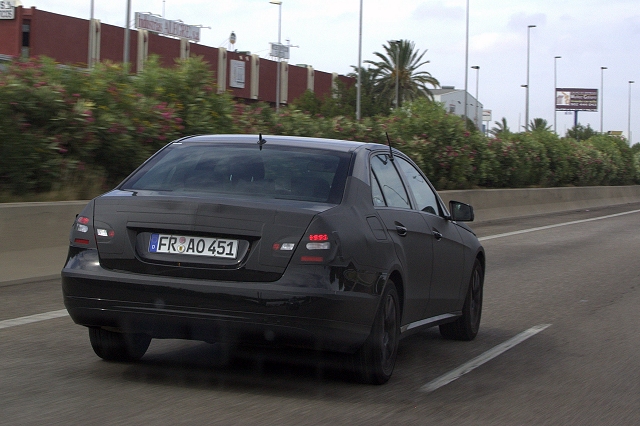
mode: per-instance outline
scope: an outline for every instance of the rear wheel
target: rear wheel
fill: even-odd
[[[374,384],[383,384],[387,382],[392,374],[395,364],[400,333],[400,315],[398,294],[394,283],[390,280],[386,286],[370,335],[364,344],[355,355],[355,369],[359,379],[363,382]]]
[[[151,339],[152,338],[144,334],[120,333],[110,331],[99,328],[91,327],[89,331],[90,342],[96,355],[105,360],[123,362],[139,360],[145,353],[149,346]]]
[[[450,323],[443,324],[439,326],[440,332],[443,337],[448,339],[469,341],[475,338],[479,330],[482,309],[483,289],[484,274],[482,266],[479,259],[476,258],[470,281],[462,311],[462,316],[455,321]]]

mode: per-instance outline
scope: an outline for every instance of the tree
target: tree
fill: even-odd
[[[494,122],[496,126],[494,127],[490,130],[490,134],[494,136],[494,137],[503,138],[507,137],[512,134],[507,124],[507,120],[504,116],[500,122],[497,122],[499,121]]]
[[[364,61],[374,66],[373,73],[376,90],[389,104],[394,103],[396,96],[396,80],[398,84],[398,107],[402,106],[403,101],[410,101],[420,97],[425,97],[433,99],[433,95],[427,84],[435,88],[440,86],[439,81],[426,71],[417,70],[430,61],[421,61],[426,51],[421,53],[415,49],[415,43],[407,40],[400,40],[396,42],[391,41],[386,45],[382,45],[386,53],[373,52],[381,61]]]
[[[586,127],[580,124],[578,124],[572,128],[567,131],[566,136],[574,139],[578,141],[582,141],[586,140],[598,134],[595,130],[591,128],[589,123]]]
[[[536,118],[532,120],[531,121],[529,127],[530,131],[535,132],[547,132],[551,131],[551,126],[549,125],[548,124],[547,120],[540,118]]]
[[[356,90],[355,85],[347,86],[344,82],[337,80],[334,87],[333,87],[331,95],[325,95],[322,99],[322,103],[320,109],[320,115],[327,117],[333,117],[342,116],[355,118],[356,106]]]
[[[322,106],[322,100],[314,92],[310,90],[306,90],[300,97],[292,101],[291,104],[294,107],[313,116],[319,114]]]
[[[376,82],[377,71],[371,68],[361,68],[361,117],[372,117],[378,115],[388,115],[391,105],[388,99],[385,100],[377,89]],[[355,70],[347,76],[357,79],[358,68],[355,66],[351,67]],[[349,89],[353,91],[354,107],[355,111],[356,86],[355,85]]]

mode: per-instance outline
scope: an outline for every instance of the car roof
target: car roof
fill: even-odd
[[[314,138],[297,136],[263,135],[262,137],[266,142],[266,146],[273,145],[291,147],[307,147],[317,149],[323,149],[342,152],[353,152],[362,148],[367,149],[385,147],[381,144],[321,138]],[[206,143],[218,143],[257,144],[259,136],[252,134],[245,135],[231,134],[223,134],[221,135],[199,135],[186,137],[173,142]]]

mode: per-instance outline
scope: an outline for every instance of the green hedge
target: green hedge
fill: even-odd
[[[53,191],[70,186],[84,188],[89,192],[109,188],[122,179],[150,155],[171,140],[185,135],[209,133],[281,134],[386,143],[387,132],[392,144],[413,158],[439,189],[486,187],[500,188],[509,187],[585,185],[624,185],[640,183],[640,149],[628,147],[625,140],[613,136],[597,135],[585,141],[563,138],[547,131],[511,134],[503,138],[488,138],[476,130],[466,130],[462,118],[447,113],[440,105],[426,100],[419,100],[385,116],[367,117],[360,121],[345,116],[325,117],[304,112],[292,106],[282,109],[279,115],[266,104],[236,102],[227,94],[218,94],[214,76],[206,63],[197,58],[179,62],[172,68],[161,68],[156,60],[150,60],[143,72],[135,76],[128,76],[118,64],[102,63],[90,72],[60,66],[47,58],[11,62],[0,75],[0,193],[25,194]]]

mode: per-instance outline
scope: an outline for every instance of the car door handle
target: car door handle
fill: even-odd
[[[433,229],[433,234],[436,240],[441,240],[443,236],[437,229]]]
[[[396,230],[399,236],[403,237],[407,235],[407,228],[401,225],[396,225]]]

